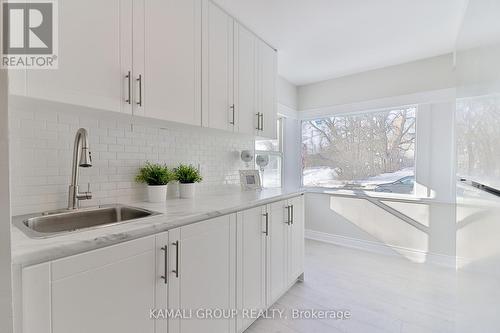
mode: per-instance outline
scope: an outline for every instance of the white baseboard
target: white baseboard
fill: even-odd
[[[331,234],[307,229],[305,232],[305,238],[308,239],[334,244],[340,246],[361,250],[384,255],[399,256],[403,256],[413,262],[420,263],[428,263],[456,269],[457,259],[453,256],[431,253],[418,250],[369,241]]]

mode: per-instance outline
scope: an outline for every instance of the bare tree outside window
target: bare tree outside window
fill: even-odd
[[[399,109],[341,116],[335,116],[302,122],[303,165],[303,185],[310,187],[324,187],[353,189],[372,190],[384,192],[407,193],[413,193],[415,158],[416,117],[416,107],[412,106]]]
[[[498,143],[500,140],[500,96],[496,95],[490,95],[477,98],[464,99],[457,102],[456,122],[457,158],[457,172],[460,177],[480,183],[495,188],[500,189],[500,147]]]

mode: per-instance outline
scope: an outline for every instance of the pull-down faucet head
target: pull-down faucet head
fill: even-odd
[[[79,166],[85,168],[92,167],[92,162],[87,130],[81,127],[76,134],[75,143],[75,153],[78,153],[78,148],[81,147],[81,152],[79,158]]]
[[[81,152],[79,166],[85,168],[92,167],[92,164],[91,153],[89,149],[90,148],[83,146]]]

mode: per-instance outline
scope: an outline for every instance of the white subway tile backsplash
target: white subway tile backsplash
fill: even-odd
[[[85,127],[89,132],[93,163],[93,168],[81,168],[80,186],[85,189],[90,181],[94,199],[82,202],[82,206],[87,206],[120,202],[125,203],[146,200],[145,185],[135,183],[134,178],[139,168],[147,161],[164,163],[173,168],[179,163],[190,163],[201,168],[204,180],[199,186],[199,192],[205,193],[239,185],[239,170],[246,168],[239,158],[239,151],[246,149],[253,149],[253,138],[224,132],[144,119],[137,121],[131,127],[130,118],[117,114],[104,112],[103,114],[84,108],[63,112],[59,107],[57,112],[44,109],[32,110],[17,105],[10,108],[11,163],[12,169],[12,212],[17,215],[66,207],[68,186],[70,181],[74,135],[79,127]]]

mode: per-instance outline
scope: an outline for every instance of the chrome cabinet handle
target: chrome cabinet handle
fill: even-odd
[[[128,73],[125,77],[128,81],[128,97],[125,101],[126,103],[131,104],[131,71],[128,71]]]
[[[176,261],[175,270],[172,270],[173,274],[174,272],[177,279],[179,276],[179,244],[180,246],[179,241],[177,241],[171,244],[176,247]]]
[[[260,113],[261,118],[260,125],[261,126],[260,129],[262,131],[264,131],[264,114],[262,113]]]
[[[230,107],[230,109],[232,113],[232,121],[230,121],[231,126],[232,125],[235,125],[235,106],[233,103]]]
[[[291,205],[291,224],[294,224],[294,205]]]
[[[264,232],[263,233],[267,236],[269,236],[269,213],[266,213],[262,215],[265,217],[266,221],[266,227]]]
[[[166,245],[160,249],[163,251],[164,251],[164,275],[160,278],[164,280],[164,284],[167,284],[167,278],[168,260],[167,262],[168,256],[167,257],[168,251],[168,245]]]
[[[139,76],[137,79],[137,81],[139,85],[139,101],[137,103],[138,106],[142,107],[142,76],[140,73]]]
[[[289,206],[285,206],[285,207],[287,210],[287,219],[285,223],[289,225],[290,225],[291,221],[290,208],[292,206],[287,205]]]
[[[257,125],[256,130],[260,130],[260,113],[256,113],[257,119]]]

